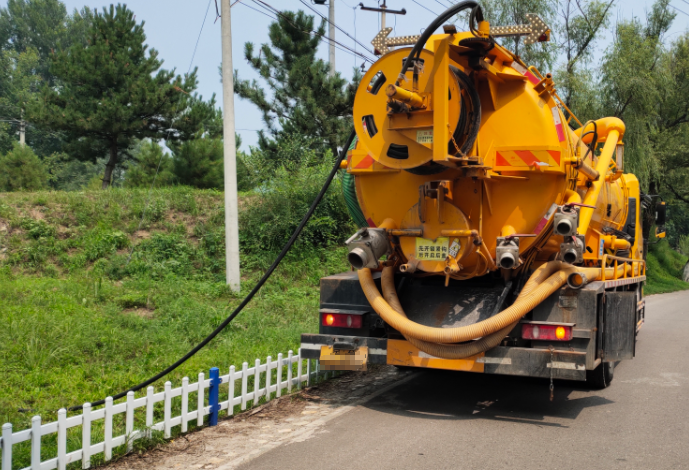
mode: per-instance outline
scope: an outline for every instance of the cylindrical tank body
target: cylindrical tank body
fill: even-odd
[[[423,62],[405,72],[404,80],[397,80],[403,61],[409,53],[409,47],[392,51],[375,63],[364,76],[356,95],[353,114],[358,143],[349,155],[348,172],[354,175],[358,204],[369,226],[373,227],[390,218],[402,232],[393,242],[404,264],[420,271],[449,275],[461,279],[482,275],[498,267],[495,262],[505,250],[518,254],[515,267],[532,254],[539,260],[554,259],[564,238],[552,235],[551,227],[554,213],[565,203],[582,200],[592,184],[576,171],[577,162],[595,166],[594,158],[568,124],[555,97],[551,77],[541,77],[535,69],[530,69],[501,47],[481,51],[471,33],[432,36],[420,56]],[[638,186],[633,177],[627,176],[603,184],[590,227],[586,228],[586,247],[585,258],[598,254],[599,242],[606,227],[621,230],[627,216],[627,198]],[[396,95],[392,84],[406,90]]]

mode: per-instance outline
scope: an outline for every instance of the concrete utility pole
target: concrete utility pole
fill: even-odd
[[[24,120],[24,111],[22,108],[21,112],[20,127],[19,131],[20,137],[20,144],[23,148],[25,145],[25,141],[26,123]]]
[[[381,30],[386,28],[386,12],[385,10],[387,9],[386,0],[383,0],[383,2],[381,6],[380,4],[381,14]]]
[[[224,125],[223,129],[224,145],[224,178],[226,246],[226,280],[231,289],[236,292],[240,290],[239,246],[238,229],[237,167],[236,162],[235,120],[234,109],[234,92],[232,54],[231,21],[231,9],[230,0],[221,0],[222,59],[223,107],[223,115]]]
[[[335,0],[329,0],[329,34],[330,40],[329,51],[330,73],[331,77],[335,76],[336,72],[335,53]]]

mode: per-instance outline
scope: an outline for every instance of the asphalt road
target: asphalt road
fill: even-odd
[[[421,371],[412,379],[328,423],[323,432],[306,441],[281,446],[240,467],[253,470],[330,469],[336,470],[433,469],[503,469],[507,470],[562,469],[689,469],[689,292],[647,297],[647,320],[639,336],[636,359],[618,364],[612,385],[605,390],[589,390],[584,383],[556,381],[555,401],[549,402],[548,380],[438,371]]]

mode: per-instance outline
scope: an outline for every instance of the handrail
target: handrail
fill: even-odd
[[[614,271],[613,280],[619,280],[618,269],[618,264],[620,261],[631,264],[631,277],[637,277],[637,273],[635,267],[635,263],[638,264],[638,276],[646,276],[646,261],[641,259],[636,259],[620,257],[621,256],[610,255],[606,253],[603,256],[602,260],[601,281],[605,282],[606,278],[605,269],[609,260],[614,261]],[[625,269],[622,275],[623,280],[627,278],[627,270]]]
[[[556,99],[561,107],[563,107],[567,112],[570,117],[566,120],[568,125],[573,118],[579,126],[579,127],[583,127],[583,125],[578,119],[574,113],[570,110],[561,98],[554,89],[550,92]],[[538,78],[542,80],[543,78],[542,74],[538,70],[534,65],[528,67],[528,70],[535,74]]]

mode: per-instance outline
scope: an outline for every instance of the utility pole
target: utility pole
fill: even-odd
[[[25,145],[25,139],[26,123],[24,120],[24,111],[22,108],[21,113],[21,118],[19,123],[20,125],[19,131],[20,137],[20,144],[23,148]]]
[[[336,73],[335,52],[335,0],[329,0],[329,35],[330,39],[329,52],[330,72],[330,76],[334,77]]]
[[[231,21],[231,9],[230,0],[221,0],[222,72],[223,94],[223,116],[224,164],[224,179],[226,247],[226,280],[232,291],[236,292],[240,290],[238,219],[237,175],[234,104],[234,92],[232,54]]]
[[[406,11],[403,7],[401,10],[392,10],[388,9],[387,5],[386,0],[382,0],[382,4],[377,7],[368,7],[360,3],[359,6],[362,10],[366,11],[379,12],[381,15],[381,34],[386,28],[386,14],[406,15]],[[384,51],[375,49],[374,52],[377,55],[382,55]],[[392,46],[387,45],[386,50],[392,49]],[[376,47],[375,40],[373,41],[374,47]],[[389,33],[389,32],[385,34],[385,38]]]
[[[386,8],[387,10],[386,0],[383,0],[382,5],[380,5],[381,13],[381,29],[385,29],[386,27]]]

